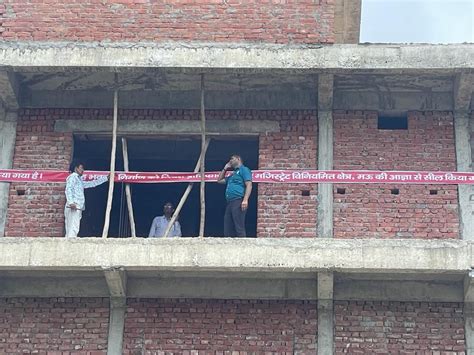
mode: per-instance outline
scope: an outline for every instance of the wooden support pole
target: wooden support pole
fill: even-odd
[[[178,216],[192,189],[193,185],[193,183],[189,183],[182,197],[175,210],[171,219],[168,224],[167,229],[166,229],[163,237],[165,238],[168,237],[170,231]],[[196,173],[199,171],[201,165],[201,161],[205,156],[210,140],[211,139],[207,138],[205,144],[205,148],[203,152],[202,150],[193,172]]]
[[[130,184],[126,182],[125,186],[125,190],[128,210],[130,223],[131,233],[132,238],[136,238],[136,232],[135,225],[133,208],[131,195],[131,191]],[[122,147],[124,163],[124,168],[125,172],[129,171],[128,148],[127,143],[127,139],[123,137],[122,138]]]
[[[201,122],[201,152],[202,157],[200,161],[201,182],[200,183],[200,197],[201,213],[200,224],[199,237],[202,238],[204,237],[205,220],[205,214],[206,210],[205,205],[205,155],[202,154],[205,151],[206,133],[205,103],[204,100],[205,99],[204,82],[204,74],[201,74],[201,100],[200,104]]]
[[[102,238],[107,238],[109,229],[110,219],[110,215],[112,204],[114,183],[115,171],[116,142],[117,134],[118,105],[118,92],[117,88],[114,92],[114,97],[113,120],[112,142],[111,157],[110,170],[109,183],[108,196],[106,209],[104,226],[102,236]],[[115,76],[117,82],[117,73]]]

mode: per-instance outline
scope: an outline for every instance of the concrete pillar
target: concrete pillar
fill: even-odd
[[[123,344],[123,337],[125,320],[126,310],[126,297],[110,297],[110,315],[109,319],[108,340],[107,355],[120,355],[124,352],[122,350]]]
[[[16,138],[17,112],[13,111],[10,112],[1,107],[0,112],[0,169],[8,169],[12,167],[13,161],[14,150]],[[10,183],[0,182],[0,237],[5,236],[5,231]]]
[[[318,340],[317,355],[332,355],[334,350],[334,318],[333,295],[333,286],[334,282],[333,277],[333,273],[327,272],[320,272],[318,275]]]
[[[471,270],[469,274],[465,276],[464,283],[464,308],[463,312],[465,324],[465,331],[466,353],[468,355],[474,355],[474,271]]]
[[[110,311],[108,335],[108,340],[107,355],[122,355],[123,339],[124,327],[126,312],[126,293],[127,279],[125,271],[123,268],[118,267],[116,268],[104,268],[104,273],[109,290],[110,296]]]
[[[333,103],[333,75],[329,74],[320,74],[318,80],[318,170],[331,170],[333,167],[333,115],[332,111]],[[318,224],[317,229],[318,237],[323,238],[333,238],[333,185],[328,183],[320,183],[318,186]]]
[[[469,113],[466,111],[454,111],[454,117],[455,137],[456,153],[457,171],[469,172],[472,171],[472,161],[470,139],[470,134]],[[474,240],[474,218],[473,214],[474,196],[474,185],[458,185],[458,196],[461,239]]]

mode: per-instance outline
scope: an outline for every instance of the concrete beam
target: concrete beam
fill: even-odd
[[[351,240],[318,238],[314,239],[296,238],[287,239],[273,238],[212,238],[126,239],[81,238],[70,240],[63,238],[0,238],[0,270],[96,270],[105,267],[122,267],[128,271],[192,271],[249,272],[291,272],[312,273],[325,270],[342,272],[377,273],[464,273],[474,265],[473,242],[460,240],[389,240],[363,239]]]
[[[380,70],[386,72],[401,71],[437,70],[452,72],[456,69],[474,69],[474,44],[436,45],[333,45],[329,46],[311,45],[294,45],[224,43],[220,44],[212,43],[193,44],[176,42],[170,43],[103,43],[89,42],[85,43],[67,42],[14,42],[0,43],[0,67],[19,69],[52,68],[125,68],[130,71],[136,68],[161,68],[240,69],[246,72],[252,72],[256,70],[272,69],[324,71]]]
[[[4,108],[0,108],[0,169],[8,169],[12,168],[14,150],[16,139],[17,116],[17,112],[7,112]],[[8,204],[10,183],[0,182],[0,237],[4,237],[7,215],[7,210]]]
[[[318,82],[318,170],[331,170],[333,166],[333,96],[334,76],[330,74],[319,75]],[[318,213],[317,236],[320,238],[333,238],[333,184],[325,183],[318,183]]]
[[[318,275],[318,351],[318,355],[326,355],[333,354],[334,346],[334,309],[333,305],[334,285],[334,274],[330,272],[319,272]]]
[[[406,301],[429,302],[463,302],[463,289],[461,283],[449,282],[423,281],[391,280],[384,281],[382,280],[339,280],[335,282],[334,300],[341,300],[386,301]]]
[[[261,91],[252,90],[236,91],[206,91],[206,109],[213,109],[306,109],[317,109],[314,101],[315,91],[294,89],[296,90],[274,91],[269,90]],[[104,90],[76,90],[48,91],[42,90],[34,91],[24,90],[20,97],[21,107],[28,108],[42,107],[59,108],[69,107],[74,108],[110,108],[110,104],[113,100],[113,92]],[[134,91],[120,91],[120,108],[155,109],[167,109],[171,108],[188,109],[198,109],[200,104],[200,93],[196,91],[151,91],[138,90]]]
[[[14,73],[4,70],[0,70],[0,101],[3,102],[4,107],[8,110],[17,110],[19,106],[18,104],[19,90],[19,85]]]
[[[161,120],[120,120],[119,116],[118,127],[118,134],[138,134],[142,135],[151,134],[172,134],[181,135],[186,134],[193,135],[200,134],[200,121],[178,120],[169,121]],[[269,132],[280,132],[279,122],[267,120],[252,121],[246,120],[210,120],[206,125],[207,133],[212,135],[214,133],[222,135],[256,135]],[[56,120],[54,126],[54,132],[94,133],[101,133],[110,134],[112,127],[112,120],[93,120],[89,121],[75,120]]]
[[[334,106],[334,110],[369,110],[386,111],[390,110],[399,111],[422,110],[444,111],[453,110],[453,99],[452,92],[433,92],[429,91],[419,92],[399,92],[390,90],[377,92],[365,91],[359,91],[339,90],[335,87]]]
[[[127,277],[125,271],[122,267],[104,267],[104,273],[106,281],[109,291],[111,297],[126,297],[127,293]]]

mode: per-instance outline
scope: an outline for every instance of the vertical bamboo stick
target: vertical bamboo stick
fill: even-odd
[[[125,185],[125,191],[126,195],[127,205],[129,216],[132,239],[136,237],[136,232],[135,225],[133,208],[131,195],[131,191],[130,184],[128,183],[126,184]],[[128,148],[127,143],[127,139],[124,137],[122,137],[122,147],[124,163],[124,168],[125,172],[129,171]]]
[[[167,229],[166,229],[163,237],[165,238],[168,237],[169,233],[179,214],[183,206],[186,201],[193,186],[193,183],[189,183],[182,197],[175,210],[171,219],[168,224]],[[194,169],[194,173],[197,173],[199,170],[201,165],[201,161],[205,156],[210,141],[209,137],[206,141],[205,147],[204,151],[202,151]]]
[[[205,100],[204,83],[204,74],[201,74],[201,100],[200,104],[201,124],[201,154],[203,155],[200,162],[201,179],[200,186],[200,195],[201,213],[200,224],[199,237],[202,238],[204,237],[205,218],[206,207],[205,209],[205,155],[202,154],[205,148],[206,134],[206,124],[205,109],[205,105],[204,98]]]
[[[110,219],[110,215],[112,204],[114,183],[115,171],[115,166],[116,144],[117,129],[118,103],[118,89],[115,89],[114,94],[113,122],[112,139],[111,159],[110,168],[109,184],[107,204],[106,209],[104,226],[102,236],[102,238],[107,238],[109,229]],[[117,73],[115,76],[117,82]]]

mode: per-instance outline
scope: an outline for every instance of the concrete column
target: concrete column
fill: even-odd
[[[332,112],[333,102],[333,75],[329,74],[320,74],[318,80],[318,170],[331,170],[333,167],[333,116]],[[333,185],[328,183],[320,183],[318,186],[318,223],[317,232],[319,238],[333,238]]]
[[[469,113],[466,111],[454,111],[454,117],[455,137],[456,153],[457,171],[469,172],[472,171],[472,161],[470,139],[470,134]],[[474,197],[474,185],[458,185],[458,196],[461,239],[474,240],[474,217],[473,213]]]
[[[14,150],[16,138],[17,112],[15,111],[9,112],[1,107],[0,112],[0,169],[8,169],[12,167],[13,161]],[[10,183],[0,182],[0,237],[5,236],[5,231]]]
[[[108,335],[108,340],[107,355],[122,355],[123,339],[124,327],[126,312],[126,293],[127,279],[125,271],[123,268],[118,267],[116,268],[104,268],[104,273],[109,290],[110,296],[110,311]]]
[[[471,270],[469,274],[465,276],[464,285],[464,308],[463,312],[465,324],[465,331],[466,353],[468,355],[474,355],[474,271]]]
[[[122,355],[124,325],[125,321],[126,309],[126,297],[111,297],[110,302],[110,315],[109,319],[108,340],[107,355]]]
[[[320,272],[318,275],[318,340],[317,355],[332,355],[334,350],[334,325],[333,288],[334,281],[333,278],[333,273],[327,272]]]

